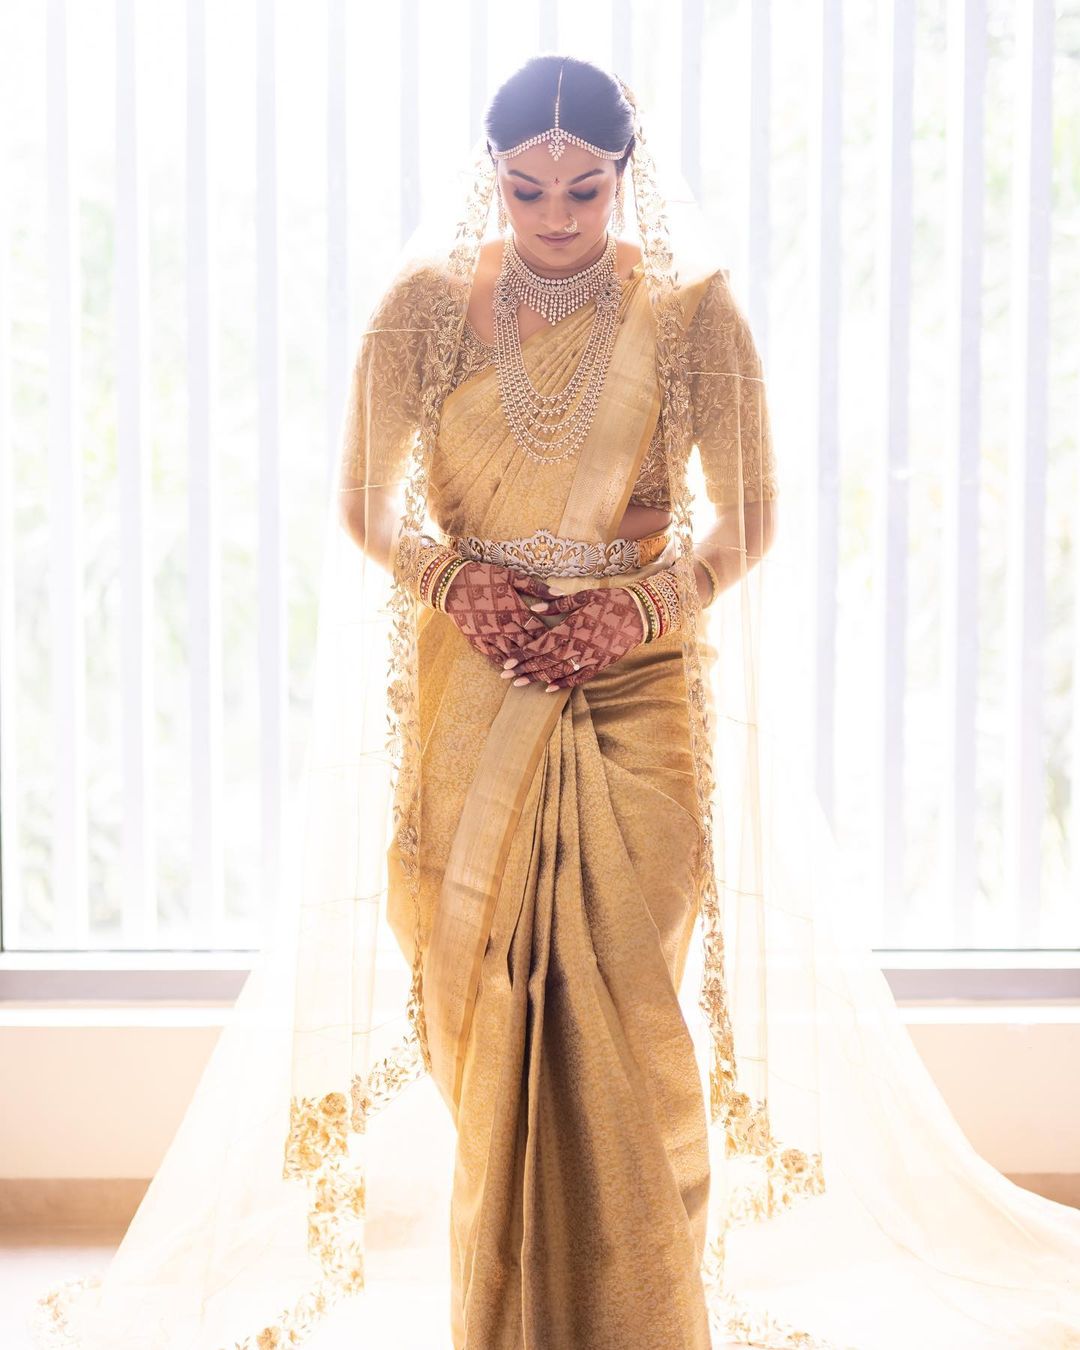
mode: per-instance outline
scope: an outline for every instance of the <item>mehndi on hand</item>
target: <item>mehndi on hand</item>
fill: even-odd
[[[531,612],[522,596],[546,594],[529,578],[504,567],[463,558],[455,549],[425,535],[403,535],[396,551],[394,573],[422,603],[447,615],[475,649],[501,667],[504,658],[528,638],[544,631],[544,623]]]
[[[547,692],[582,684],[641,643],[652,642],[678,628],[681,621],[681,602],[676,564],[623,586],[585,589],[538,607],[546,612],[565,612],[567,617],[527,643],[506,662],[502,675],[520,685],[532,680],[545,680]]]
[[[581,684],[640,644],[645,639],[646,623],[638,599],[625,587],[585,589],[550,602],[548,607],[566,615],[562,620],[522,645],[502,674],[520,684],[533,680],[545,682],[549,691]]]

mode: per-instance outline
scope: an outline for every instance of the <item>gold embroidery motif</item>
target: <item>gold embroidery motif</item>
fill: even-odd
[[[76,1346],[69,1324],[69,1309],[79,1294],[101,1288],[102,1282],[101,1276],[89,1276],[65,1280],[52,1287],[49,1292],[38,1299],[34,1311],[34,1324],[35,1338],[58,1350]]]
[[[659,419],[636,479],[629,502],[664,510],[670,510],[670,497],[667,459],[664,444],[661,420]]]

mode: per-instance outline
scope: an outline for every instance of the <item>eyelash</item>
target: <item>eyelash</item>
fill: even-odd
[[[581,202],[586,202],[593,199],[598,195],[598,191],[595,189],[586,194],[582,194],[571,192],[570,195],[574,200]],[[519,200],[525,202],[532,202],[538,199],[541,194],[539,192],[529,195],[524,195],[520,190],[514,189],[514,196]]]

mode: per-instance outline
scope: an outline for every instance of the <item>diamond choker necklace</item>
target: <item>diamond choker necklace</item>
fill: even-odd
[[[520,257],[512,233],[506,241],[504,255],[504,271],[509,285],[518,301],[539,313],[552,324],[594,298],[615,270],[616,239],[609,234],[605,249],[595,261],[580,271],[566,276],[554,277],[540,276]]]

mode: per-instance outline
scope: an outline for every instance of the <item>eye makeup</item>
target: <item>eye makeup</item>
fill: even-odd
[[[584,193],[578,193],[572,192],[568,195],[575,201],[584,202],[590,201],[598,195],[595,189],[590,192]],[[524,202],[532,202],[536,200],[540,197],[541,193],[525,194],[515,187],[514,194],[515,198]]]

